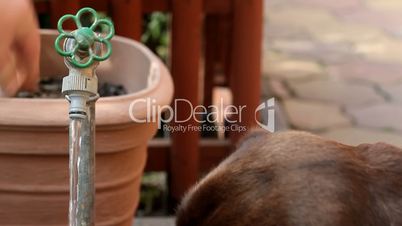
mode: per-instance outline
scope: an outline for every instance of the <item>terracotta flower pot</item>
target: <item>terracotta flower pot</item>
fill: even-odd
[[[137,42],[121,37],[113,37],[113,55],[108,61],[102,62],[96,71],[100,80],[124,85],[130,94],[116,97],[108,97],[99,99],[96,105],[96,225],[131,225],[139,197],[140,182],[147,154],[147,142],[154,134],[157,128],[156,123],[136,123],[131,120],[129,112],[131,101],[149,97],[156,100],[156,105],[166,105],[171,102],[173,87],[170,75],[165,66],[147,49]],[[68,182],[68,103],[63,99],[32,99],[0,98],[0,225],[16,226],[27,225],[67,225],[69,188]],[[42,30],[41,76],[63,77],[68,73],[62,58],[55,53],[53,43],[57,33],[49,30]],[[131,109],[136,118],[146,118],[146,106],[137,104]]]

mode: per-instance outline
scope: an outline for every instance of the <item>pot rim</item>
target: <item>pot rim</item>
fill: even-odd
[[[130,124],[135,123],[130,117],[133,115],[138,119],[145,119],[147,116],[147,105],[136,105],[132,108],[132,115],[129,115],[130,104],[136,99],[151,98],[157,102],[153,103],[158,106],[170,104],[173,96],[173,84],[172,79],[168,70],[158,57],[153,54],[149,49],[139,42],[120,36],[115,36],[112,41],[124,43],[138,49],[151,62],[148,77],[147,87],[137,92],[119,96],[111,97],[103,97],[98,100],[96,104],[96,125],[103,125]],[[0,126],[22,126],[24,127],[37,126],[41,127],[46,126],[68,126],[68,105],[66,99],[50,99],[12,98],[4,97],[0,99]],[[41,29],[41,35],[58,35],[57,30]]]

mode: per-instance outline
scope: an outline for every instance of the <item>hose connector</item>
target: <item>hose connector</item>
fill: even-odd
[[[70,118],[83,118],[87,117],[88,109],[88,101],[95,99],[97,99],[98,95],[98,80],[96,76],[88,76],[83,74],[78,70],[70,69],[70,74],[63,78],[62,89],[62,93],[67,97],[70,102],[69,114]]]

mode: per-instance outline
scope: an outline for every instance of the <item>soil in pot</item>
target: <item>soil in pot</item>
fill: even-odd
[[[15,97],[22,98],[64,98],[61,92],[62,88],[62,80],[57,78],[42,78],[39,84],[39,90],[36,92],[32,92],[22,91],[17,93]],[[98,92],[101,97],[105,97],[118,96],[127,94],[127,91],[123,85],[105,82],[100,84],[99,83],[99,88]]]

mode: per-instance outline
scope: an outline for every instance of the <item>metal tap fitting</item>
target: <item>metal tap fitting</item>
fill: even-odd
[[[69,70],[69,75],[63,78],[62,92],[70,102],[70,107],[69,112],[70,118],[85,118],[88,114],[88,102],[98,99],[98,82],[95,70],[99,61],[103,61],[109,58],[112,50],[110,40],[114,34],[114,27],[111,20],[99,18],[98,14],[91,8],[83,8],[74,15],[68,14],[61,17],[58,23],[58,30],[60,34],[55,41],[55,48],[58,53],[65,57],[65,63]],[[73,20],[78,28],[71,32],[66,32],[63,28],[63,23],[69,19]],[[93,22],[89,27],[84,27],[81,22],[83,14],[91,14]],[[108,29],[106,34],[97,31],[98,28]],[[60,44],[64,40],[63,45]]]

